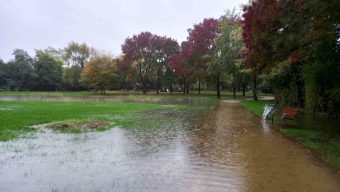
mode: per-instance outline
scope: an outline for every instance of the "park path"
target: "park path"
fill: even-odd
[[[210,124],[205,126],[205,131],[215,135],[214,140],[218,142],[217,146],[225,148],[223,154],[231,154],[225,156],[226,161],[230,159],[239,166],[242,173],[242,191],[321,191],[340,191],[340,178],[321,163],[308,151],[302,148],[286,138],[276,131],[271,128],[271,123],[263,121],[236,101],[221,101],[216,109],[215,115],[213,119],[216,125]]]

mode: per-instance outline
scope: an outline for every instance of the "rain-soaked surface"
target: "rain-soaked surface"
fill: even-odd
[[[208,117],[194,123],[181,112],[175,122],[160,129],[126,129],[116,128],[103,132],[91,132],[80,134],[70,134],[56,133],[46,130],[40,131],[27,138],[22,138],[6,142],[0,142],[0,191],[218,191],[326,191],[333,192],[340,191],[340,181],[339,177],[326,168],[307,151],[297,146],[272,129],[269,124],[264,123],[252,113],[236,102],[220,102],[213,113]]]
[[[60,96],[38,95],[0,95],[0,101],[62,101],[71,102],[75,101],[88,102],[98,101],[99,102],[117,102],[148,103],[171,104],[206,104],[208,98],[199,98],[199,99],[192,97],[160,96],[132,95],[127,94],[123,95],[107,96],[102,95],[98,96],[99,95],[72,96]]]

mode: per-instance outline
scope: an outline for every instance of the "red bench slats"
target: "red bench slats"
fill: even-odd
[[[282,114],[281,118],[286,119],[295,119],[298,113],[298,110],[294,108],[290,107],[285,107],[282,112]]]
[[[298,109],[290,107],[286,107],[282,110],[281,121],[281,128],[283,124],[283,119],[293,120],[297,118],[298,110]]]

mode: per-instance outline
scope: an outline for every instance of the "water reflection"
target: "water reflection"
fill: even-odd
[[[271,130],[270,125],[267,120],[262,120],[262,125],[263,131],[265,135],[269,134]]]

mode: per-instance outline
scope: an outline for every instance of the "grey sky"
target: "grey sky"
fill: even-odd
[[[137,34],[142,31],[148,31],[160,35],[165,35],[172,37],[180,42],[186,39],[188,28],[206,18],[212,17],[216,18],[222,15],[225,10],[235,8],[239,10],[241,5],[249,1],[247,0],[148,0],[39,0],[0,0],[0,58],[6,61],[12,58],[12,51],[16,48],[20,48],[28,51],[33,57],[34,53],[34,49],[44,49],[50,46],[56,48],[61,48],[66,46],[68,42],[72,41],[79,42],[84,42],[95,48],[109,52],[115,55],[120,55],[120,48],[126,37]]]

